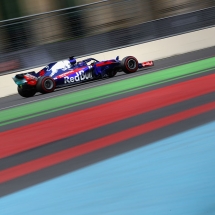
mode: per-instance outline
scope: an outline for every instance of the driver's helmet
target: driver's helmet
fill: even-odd
[[[75,65],[76,63],[76,58],[75,60],[74,56],[70,57],[69,56],[69,60],[71,65]]]

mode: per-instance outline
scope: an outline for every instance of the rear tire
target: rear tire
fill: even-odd
[[[39,78],[36,86],[37,91],[44,94],[47,93],[53,92],[55,90],[56,84],[54,79],[50,77],[46,76],[44,77]]]
[[[20,96],[27,98],[29,97],[33,97],[36,93],[36,89],[25,89],[18,87],[17,90]]]
[[[136,58],[132,56],[128,56],[128,57],[123,58],[121,62],[121,67],[124,73],[125,72],[127,74],[136,72],[138,69],[138,62]]]

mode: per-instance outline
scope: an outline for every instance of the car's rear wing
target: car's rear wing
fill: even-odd
[[[30,73],[25,73],[14,75],[16,76],[12,78],[17,85],[22,85],[26,83],[29,85],[33,85],[32,86],[36,85],[38,78],[34,75],[37,73],[33,72],[28,72]]]

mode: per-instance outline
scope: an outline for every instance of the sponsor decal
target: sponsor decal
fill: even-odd
[[[75,76],[71,77],[65,76],[64,78],[64,82],[65,84],[70,83],[78,82],[80,81],[87,80],[92,78],[92,74],[90,73],[84,73],[84,71],[82,70],[78,72],[76,72]]]
[[[53,70],[50,75],[51,77],[55,75],[58,71],[59,70]]]
[[[64,61],[59,61],[50,68],[47,68],[47,71],[51,71],[50,70],[52,71],[50,75],[51,77],[53,76],[60,71],[60,70],[65,71],[71,68],[71,65],[69,60],[62,60]]]
[[[82,68],[77,68],[73,70],[71,70],[62,74],[57,76],[58,79],[61,78],[65,77],[78,72],[79,70],[84,71],[82,69],[86,67],[80,67]]]

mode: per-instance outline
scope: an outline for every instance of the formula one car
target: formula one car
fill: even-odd
[[[135,57],[131,56],[126,57],[119,61],[119,56],[115,59],[104,61],[99,61],[93,58],[88,58],[77,63],[76,60],[73,56],[68,59],[52,63],[49,64],[37,73],[33,71],[28,73],[18,74],[13,78],[14,82],[18,85],[18,93],[23,97],[32,97],[38,92],[43,94],[53,92],[57,88],[62,87],[73,84],[106,77],[110,78],[115,76],[119,72],[123,72],[128,74],[136,72],[138,69],[153,66],[155,62],[150,61],[139,63]]]

